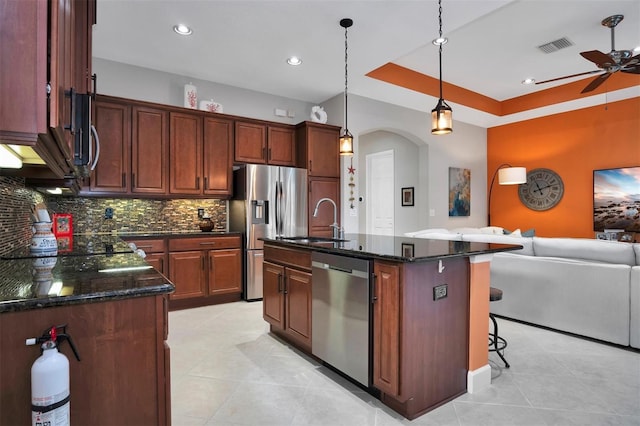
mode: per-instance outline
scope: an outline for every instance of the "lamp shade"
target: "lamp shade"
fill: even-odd
[[[527,182],[527,175],[525,167],[509,167],[505,168],[499,169],[499,174],[498,179],[500,185],[507,185],[522,184]]]
[[[340,136],[339,141],[339,154],[345,156],[349,156],[354,154],[353,147],[353,136],[346,129],[344,134]]]

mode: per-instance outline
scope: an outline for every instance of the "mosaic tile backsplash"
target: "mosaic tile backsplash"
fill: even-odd
[[[227,230],[227,204],[226,200],[208,199],[184,199],[162,200],[140,199],[114,199],[74,197],[46,196],[25,186],[24,178],[0,176],[0,255],[28,245],[32,236],[30,210],[31,206],[40,202],[46,203],[50,214],[57,213],[69,213],[73,215],[73,230],[74,234],[91,233],[162,233],[199,232],[198,208],[203,208],[205,213],[209,214],[215,226],[214,230],[223,231]],[[113,219],[105,219],[105,211],[108,207],[113,209]]]

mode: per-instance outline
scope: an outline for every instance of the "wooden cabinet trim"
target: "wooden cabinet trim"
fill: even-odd
[[[241,248],[240,236],[217,236],[215,237],[205,237],[183,238],[175,238],[169,239],[168,243],[169,251],[172,252],[176,251],[226,249],[231,248]]]
[[[272,262],[300,269],[307,271],[311,271],[311,250],[295,249],[291,249],[283,247],[270,245],[268,243],[264,245],[264,258]]]

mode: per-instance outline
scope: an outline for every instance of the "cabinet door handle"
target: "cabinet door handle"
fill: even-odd
[[[203,257],[201,257],[201,270],[204,271],[205,269],[205,258]]]
[[[71,87],[69,91],[65,90],[64,95],[70,98],[70,120],[69,124],[62,126],[66,130],[70,130],[71,134],[75,134],[75,99],[76,93],[74,89]]]
[[[312,160],[309,160],[309,172],[313,171],[312,170]]]
[[[278,273],[278,293],[284,292],[283,291],[282,285],[283,277],[281,273]]]
[[[208,190],[208,178],[206,175],[204,178],[204,189],[207,190]]]
[[[200,188],[199,181],[200,183],[200,177],[196,177],[196,189],[199,190]]]
[[[214,245],[217,243],[215,242],[201,242],[198,244],[203,245]]]
[[[268,151],[268,159],[271,160],[271,148],[269,148]]]
[[[164,260],[161,256],[161,258],[159,258],[160,268],[161,269],[160,272],[163,273],[164,273]]]
[[[266,161],[268,157],[267,149],[266,147],[263,147],[263,157]]]
[[[284,294],[288,294],[287,285],[288,280],[287,279],[287,275],[283,276],[283,287],[284,291],[283,292]]]
[[[93,73],[95,74],[92,74],[91,79],[93,83],[93,90],[91,94],[91,97],[94,101],[97,93],[97,74]]]
[[[210,256],[207,257],[208,267],[209,271],[212,271],[214,267],[214,263],[211,258]]]
[[[132,173],[131,181],[131,185],[132,189],[136,187],[135,182],[135,173]]]
[[[126,173],[123,172],[122,175],[122,186],[123,188],[126,187]]]
[[[147,248],[151,248],[154,246],[150,245],[137,245],[137,248],[143,249]]]
[[[372,298],[371,299],[371,303],[375,303],[378,299],[378,297],[376,295],[376,290],[377,276],[376,274],[372,274],[372,281],[371,294]]]

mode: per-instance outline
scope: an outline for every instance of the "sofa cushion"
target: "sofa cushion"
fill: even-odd
[[[404,235],[408,237],[419,237],[423,235],[434,233],[448,233],[450,232],[446,229],[442,228],[429,228],[427,229],[410,232],[405,233]]]
[[[405,234],[406,236],[410,236],[414,238],[441,240],[458,241],[462,241],[463,234],[447,233],[429,233],[419,234],[411,236],[410,233]]]
[[[472,234],[466,234],[462,236],[463,241],[496,243],[501,244],[515,244],[522,245],[523,249],[516,250],[509,253],[515,253],[523,255],[534,256],[533,242],[532,238],[517,237],[509,235],[494,235]]]
[[[640,267],[640,243],[634,243],[632,245],[634,249],[636,258],[636,265],[639,265]]]
[[[615,264],[622,264],[632,266],[636,264],[636,257],[632,244],[610,241],[582,238],[557,238],[533,237],[533,249],[536,256],[566,258],[578,259]]]

